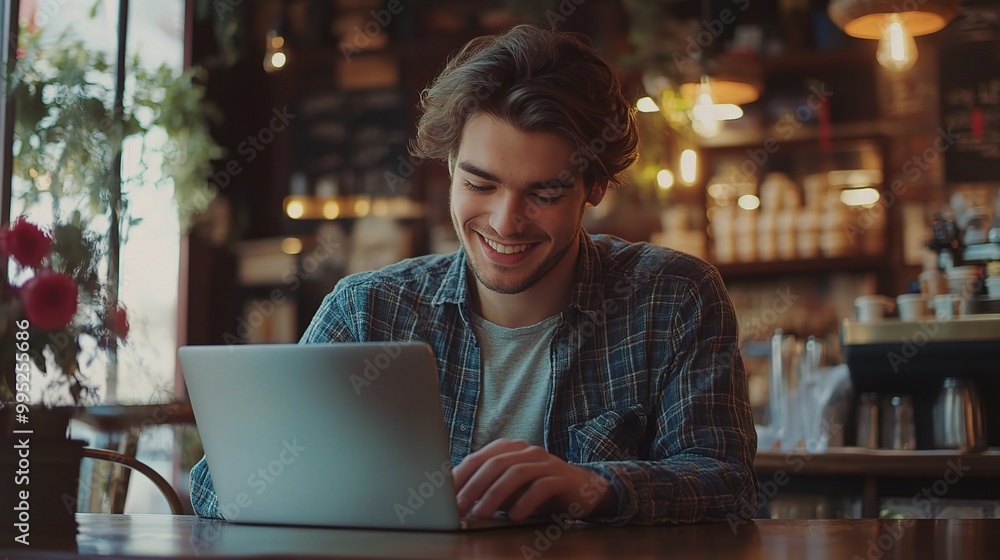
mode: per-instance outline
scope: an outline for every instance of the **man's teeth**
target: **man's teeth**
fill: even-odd
[[[500,253],[507,254],[512,254],[519,253],[525,250],[529,247],[529,244],[513,245],[501,245],[489,239],[484,238],[491,248]]]

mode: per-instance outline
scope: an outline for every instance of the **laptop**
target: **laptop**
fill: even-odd
[[[178,349],[181,366],[223,516],[230,522],[245,523],[420,530],[453,530],[512,525],[513,521],[460,519],[452,477],[448,441],[439,392],[437,366],[431,347],[423,342],[367,342],[360,343],[188,346]]]

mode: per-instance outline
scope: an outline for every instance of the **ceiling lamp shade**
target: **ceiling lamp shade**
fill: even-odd
[[[896,14],[911,36],[920,36],[941,30],[956,16],[959,10],[960,0],[829,0],[828,13],[832,21],[852,37],[868,39],[881,39],[886,16]]]
[[[690,106],[695,104],[702,87],[702,77],[707,75],[711,82],[712,96],[716,104],[725,104],[742,105],[753,102],[759,98],[763,89],[763,81],[760,70],[754,60],[741,56],[724,56],[711,59],[705,62],[704,74],[689,74],[679,86],[680,93]]]

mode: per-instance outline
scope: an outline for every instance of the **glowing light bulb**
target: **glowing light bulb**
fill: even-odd
[[[283,68],[287,62],[287,54],[285,51],[285,40],[278,29],[278,23],[276,23],[274,28],[267,33],[265,47],[266,47],[263,66],[266,72],[275,72]]]
[[[746,194],[739,197],[737,203],[739,207],[745,210],[757,210],[760,206],[760,199],[755,195],[750,194]]]
[[[716,113],[715,104],[710,85],[708,76],[703,75],[698,88],[694,106],[692,109],[692,126],[699,135],[706,137],[710,137],[716,135],[720,129],[720,125],[718,117]]]
[[[302,202],[297,200],[292,200],[287,203],[286,208],[286,215],[293,219],[299,219],[303,217],[305,213],[305,208]]]
[[[286,60],[286,55],[280,51],[275,51],[271,56],[271,65],[274,69],[278,69],[282,68],[285,64]]]
[[[296,255],[302,252],[303,245],[300,239],[293,237],[289,237],[282,240],[281,248],[283,253],[291,255]]]
[[[682,181],[687,184],[690,185],[694,184],[697,179],[697,168],[698,164],[697,159],[697,152],[691,149],[686,149],[682,151],[680,158],[680,173]]]
[[[899,14],[888,15],[885,19],[877,49],[877,61],[885,68],[895,71],[905,71],[913,66],[917,58],[917,48],[913,37],[907,29]]]
[[[674,184],[675,181],[673,173],[669,170],[665,169],[661,169],[656,176],[656,180],[659,187],[664,190],[670,189]]]
[[[637,110],[641,112],[647,113],[658,112],[659,108],[655,101],[650,97],[646,96],[641,98],[637,100],[636,105]]]

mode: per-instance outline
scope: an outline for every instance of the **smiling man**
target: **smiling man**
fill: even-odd
[[[694,257],[667,249],[586,234],[580,223],[586,207],[599,205],[607,188],[621,186],[622,174],[637,159],[638,143],[634,114],[614,72],[577,36],[520,25],[501,35],[472,40],[423,94],[414,155],[446,162],[451,173],[450,208],[461,249],[453,254],[420,257],[341,280],[315,316],[302,342],[421,340],[434,348],[459,506],[463,514],[486,518],[501,510],[516,520],[535,514],[561,513],[591,522],[643,524],[696,521],[755,512],[758,498],[753,462],[756,447],[734,311],[716,269]],[[192,499],[199,515],[220,516],[204,461],[192,471]]]

